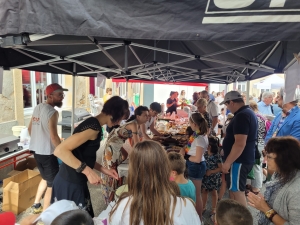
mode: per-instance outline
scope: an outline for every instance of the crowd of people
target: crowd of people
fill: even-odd
[[[54,106],[61,107],[65,89],[56,83],[46,87],[47,102],[39,104],[35,109],[29,127],[31,138],[30,149],[35,152],[34,156],[37,162],[42,178],[32,210],[37,214],[47,212],[61,201],[68,200],[74,203],[82,212],[61,212],[50,224],[69,224],[61,221],[73,221],[72,224],[97,224],[94,214],[87,182],[97,185],[101,184],[101,192],[106,203],[109,204],[115,200],[115,190],[126,183],[129,189],[118,198],[107,219],[107,224],[131,224],[135,225],[170,224],[203,224],[203,213],[210,209],[210,219],[218,225],[233,224],[253,224],[253,218],[247,206],[258,209],[258,225],[273,224],[298,224],[300,217],[300,154],[300,114],[296,99],[292,102],[283,102],[283,89],[280,90],[274,102],[273,94],[267,92],[261,95],[261,101],[257,102],[253,99],[246,106],[244,94],[237,91],[215,93],[216,97],[208,92],[208,88],[200,93],[194,93],[192,107],[187,103],[184,92],[171,92],[168,100],[166,113],[176,112],[178,107],[190,107],[194,112],[190,115],[187,133],[189,137],[185,147],[179,152],[167,153],[160,143],[153,141],[147,133],[148,128],[154,135],[163,135],[155,129],[156,118],[161,112],[161,105],[154,101],[149,108],[141,105],[135,109],[134,114],[130,117],[128,102],[117,96],[109,97],[105,103],[102,112],[95,117],[90,117],[76,127],[72,135],[61,143],[56,130],[58,114]],[[101,163],[96,161],[96,154],[102,141],[103,134],[102,125],[111,128],[105,144]],[[120,164],[129,157],[128,178],[119,177],[117,169]],[[34,224],[37,218],[33,216],[21,222],[22,225]],[[208,209],[207,202],[209,193],[212,199],[212,207]],[[43,208],[39,202],[46,189]],[[222,199],[227,188],[229,192],[229,199]],[[260,193],[264,181],[267,191]],[[59,167],[56,157],[63,161]],[[272,121],[265,116],[275,115]],[[277,114],[275,105],[281,109]],[[100,177],[94,170],[101,171]],[[87,221],[80,223],[81,219]]]

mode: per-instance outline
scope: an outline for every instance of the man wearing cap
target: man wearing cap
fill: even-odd
[[[223,163],[222,172],[225,174],[227,186],[229,189],[230,198],[233,199],[246,206],[247,202],[245,196],[245,192],[247,177],[253,166],[255,161],[255,146],[257,135],[258,125],[257,118],[253,111],[247,106],[245,104],[241,94],[236,91],[232,91],[225,94],[224,101],[219,104],[221,105],[225,104],[226,106],[234,115],[226,130],[226,135],[223,141],[223,146],[225,162]]]
[[[28,129],[31,139],[29,149],[34,151],[34,157],[37,163],[37,166],[40,172],[42,179],[39,185],[36,196],[34,204],[32,207],[33,213],[40,213],[43,209],[40,202],[46,188],[46,192],[44,196],[44,209],[46,209],[50,204],[51,195],[52,191],[52,184],[55,177],[59,169],[57,158],[53,154],[54,150],[61,142],[57,132],[58,112],[54,108],[55,106],[60,107],[62,106],[62,102],[64,98],[64,93],[62,92],[68,90],[56,83],[54,83],[46,87],[46,91],[47,100],[45,103],[41,103],[35,107]]]

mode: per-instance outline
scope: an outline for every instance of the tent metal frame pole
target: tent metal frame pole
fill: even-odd
[[[102,51],[101,49],[96,49],[92,50],[80,53],[69,55],[65,57],[72,58],[78,57],[80,56],[87,55],[99,52],[103,52]],[[113,45],[105,47],[103,49],[107,50],[123,46],[124,45]]]
[[[144,48],[152,50],[160,51],[161,52],[173,54],[173,55],[177,55],[190,58],[195,58],[195,55],[187,54],[174,51],[164,49],[150,46],[145,45],[132,42],[131,45],[138,47]]]
[[[95,44],[87,40],[44,40],[36,42],[31,42],[26,45],[30,46],[45,46],[70,45],[90,45]],[[119,44],[125,44],[121,41],[100,41],[99,44]]]
[[[125,69],[125,73],[127,73],[128,69],[128,45],[126,45],[124,46],[125,50],[124,48],[125,52],[125,57],[124,55],[125,59],[124,61],[125,66],[124,64]],[[125,88],[125,97],[127,101],[128,91],[128,87],[127,89],[128,83],[128,79],[126,79]]]
[[[78,72],[77,75],[93,74],[102,73],[109,72],[111,71],[104,70],[106,71],[102,70],[92,70],[91,68],[91,71],[82,72]],[[89,67],[85,67],[85,66],[81,64],[79,65],[84,67],[87,68]]]
[[[143,64],[143,63],[135,51],[132,47],[132,46],[129,45],[129,48],[140,64],[141,66],[144,65],[144,66],[147,64]],[[148,71],[147,72],[149,75],[151,79],[152,77],[152,76],[150,72]],[[151,63],[148,64],[151,65]]]
[[[95,43],[95,44],[106,56],[107,57],[122,71],[123,71],[124,73],[123,68],[110,54],[106,51],[102,45],[98,44],[96,39],[93,37],[88,36],[88,37],[91,41]]]
[[[169,63],[157,65],[156,68],[160,68],[169,66],[177,64],[179,64],[195,60],[197,58],[188,58],[184,59],[176,61]],[[148,70],[148,67],[147,69],[135,70],[134,70],[130,72],[137,73],[143,72]]]
[[[64,60],[76,63],[80,65],[82,64],[88,66],[103,70],[107,71],[108,72],[112,72],[116,73],[121,74],[121,71],[117,69],[113,69],[104,67],[89,63],[77,60],[67,58],[66,56],[64,59]]]
[[[56,55],[40,51],[29,48],[22,48],[22,50],[28,51],[39,54],[51,57],[52,57],[56,58],[61,56],[57,55]]]
[[[32,63],[23,65],[22,65],[11,67],[9,68],[12,69],[23,68],[36,66],[48,64],[52,62],[55,62],[61,60],[60,58],[56,58],[48,60]]]
[[[251,47],[257,45],[265,43],[266,42],[255,42],[257,43],[253,43],[246,45],[241,46],[234,48],[226,50],[224,50],[208,54],[202,56],[205,57],[209,57],[225,53],[234,51],[239,50],[245,48]]]
[[[247,87],[246,98],[246,104],[248,105],[249,104],[250,90],[250,81],[251,80],[247,79],[247,84],[246,82]]]
[[[75,121],[74,122],[75,118],[75,99],[76,93],[75,95],[76,89],[75,91],[76,85],[76,76],[75,78],[76,72],[76,63],[73,63],[73,67],[72,82],[72,93],[73,91],[72,100],[72,116],[71,123],[72,121],[71,128],[71,135],[73,134]]]
[[[14,50],[19,52],[25,55],[38,61],[39,62],[43,61],[42,60],[35,57],[31,55],[30,54],[23,51],[19,49],[15,48],[14,49]],[[49,63],[49,66],[60,70],[67,73],[68,74],[72,74],[72,72],[59,67],[54,65],[51,64],[53,63]],[[55,61],[54,63],[56,63]]]
[[[284,72],[291,66],[296,62],[298,61],[295,59],[295,56],[284,68],[283,70]],[[299,51],[298,56],[300,56],[300,52]]]
[[[201,72],[211,71],[212,70],[216,70],[226,68],[232,67],[230,66],[221,66],[223,67],[218,67],[205,69],[201,69]]]
[[[264,59],[261,64],[262,65],[265,63],[274,52],[277,48],[281,42],[282,41],[277,41],[273,48],[271,50],[268,54]],[[250,76],[250,78],[258,71],[256,70],[252,72]],[[274,71],[273,72],[274,74]]]
[[[229,62],[221,60],[213,59],[212,58],[200,57],[200,60],[205,61],[213,62],[223,64],[236,66],[243,67],[256,70],[260,70],[261,71],[274,73],[274,70],[262,68],[257,67],[248,65],[245,65],[237,63]]]

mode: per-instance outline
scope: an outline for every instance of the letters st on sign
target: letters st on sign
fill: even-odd
[[[244,23],[267,22],[300,22],[300,1],[290,0],[228,0],[208,0],[204,18],[203,19],[203,24],[207,23]]]

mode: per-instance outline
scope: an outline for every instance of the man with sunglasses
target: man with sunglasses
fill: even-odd
[[[253,167],[255,160],[255,145],[257,137],[258,123],[257,118],[253,111],[245,104],[242,95],[236,91],[230,91],[224,96],[224,101],[219,104],[221,105],[225,104],[226,106],[234,115],[226,130],[226,135],[223,141],[223,146],[225,162],[223,163],[222,170],[226,178],[227,186],[229,189],[230,198],[235,200],[244,205],[247,206],[247,202],[245,196],[245,191],[247,176]]]
[[[151,140],[151,138],[146,133],[148,129],[155,135],[156,135],[160,136],[161,134],[155,129],[155,125],[156,119],[158,114],[161,113],[161,106],[158,102],[154,102],[150,104],[149,116],[148,121],[144,124],[141,125],[141,130],[143,137],[144,140]]]
[[[40,203],[42,196],[45,191],[44,200],[44,211],[50,204],[52,189],[52,184],[55,177],[59,169],[57,158],[53,154],[54,150],[61,142],[57,132],[57,125],[59,116],[58,112],[54,107],[61,107],[63,103],[62,102],[64,98],[64,91],[69,91],[58,84],[54,83],[47,86],[45,92],[46,92],[47,100],[46,102],[41,103],[35,107],[28,129],[31,139],[29,149],[34,151],[34,157],[37,163],[37,166],[40,172],[42,179],[39,185],[33,207],[32,208],[33,213],[37,214],[42,212],[43,208]]]

